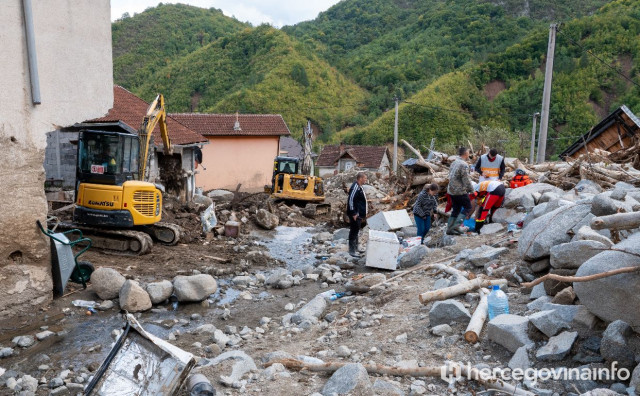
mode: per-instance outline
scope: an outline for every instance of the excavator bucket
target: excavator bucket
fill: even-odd
[[[305,217],[312,218],[323,215],[331,213],[331,204],[307,204],[303,210],[303,214]]]

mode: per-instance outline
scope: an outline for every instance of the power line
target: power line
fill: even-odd
[[[631,78],[626,75],[619,69],[611,65],[580,44],[567,35],[562,32],[563,31],[558,30],[559,33],[573,44],[580,48],[584,52],[585,52],[593,57],[609,68],[614,71],[623,78],[628,81],[635,85],[636,87],[640,88],[640,85]]]

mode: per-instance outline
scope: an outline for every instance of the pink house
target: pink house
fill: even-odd
[[[203,156],[203,168],[198,168],[199,172],[196,176],[196,185],[206,191],[217,189],[235,190],[240,183],[240,191],[253,192],[263,191],[264,186],[271,183],[273,164],[274,159],[280,152],[280,136],[289,136],[290,132],[281,115],[266,114],[262,115],[254,114],[210,114],[188,113],[176,113],[169,115],[182,124],[205,137],[210,142],[202,148]]]

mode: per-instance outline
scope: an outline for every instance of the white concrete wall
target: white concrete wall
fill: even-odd
[[[113,103],[113,92],[110,11],[109,0],[36,0],[32,2],[37,57],[42,105],[32,105],[22,4],[22,0],[2,0],[0,7],[0,38],[4,55],[0,59],[0,160],[1,203],[0,218],[0,321],[20,313],[33,312],[29,305],[40,306],[51,298],[50,262],[47,239],[36,229],[35,219],[45,220],[47,206],[43,188],[45,178],[43,165],[46,145],[46,132],[106,114]]]
[[[385,156],[384,154],[382,161],[381,160],[381,165],[378,171],[384,174],[389,174],[392,169],[391,162],[386,154]]]

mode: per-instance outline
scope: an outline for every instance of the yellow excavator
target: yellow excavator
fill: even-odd
[[[292,157],[278,156],[274,159],[274,166],[271,186],[265,186],[265,192],[271,195],[272,198],[277,201],[283,201],[304,206],[303,214],[308,217],[325,214],[330,212],[330,205],[323,203],[325,199],[323,180],[319,177],[300,174],[300,159]]]
[[[149,148],[153,129],[159,124],[162,138],[164,154],[171,155],[173,150],[167,129],[163,95],[158,95],[149,108],[137,135],[123,131],[110,131],[103,128],[87,128],[80,131],[78,143],[77,183],[76,200],[73,216],[73,226],[92,236],[94,246],[108,251],[127,254],[144,254],[149,252],[153,245],[152,237],[161,243],[171,245],[176,244],[180,238],[181,230],[178,225],[161,222],[162,212],[162,193],[153,183],[145,181],[149,158]]]

